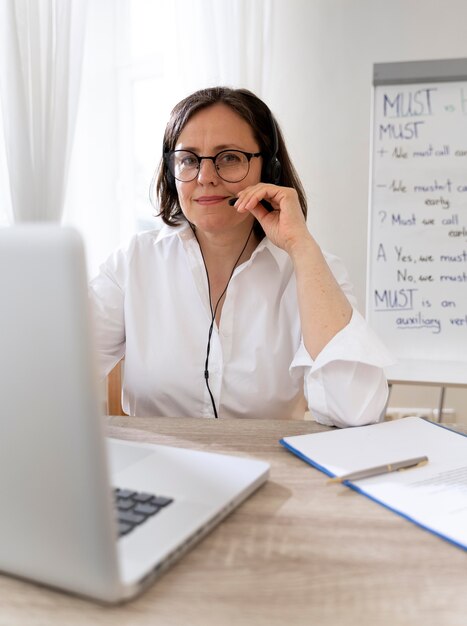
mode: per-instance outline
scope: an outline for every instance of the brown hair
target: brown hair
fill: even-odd
[[[181,133],[190,118],[197,112],[217,103],[223,103],[232,109],[249,124],[252,129],[260,150],[264,155],[261,179],[267,183],[268,167],[272,158],[276,157],[280,163],[280,175],[277,185],[295,188],[305,219],[307,214],[307,202],[302,184],[288,154],[280,128],[266,104],[251,92],[245,89],[233,89],[226,87],[215,87],[197,91],[180,102],[173,109],[164,133],[163,146],[163,154],[174,149]],[[175,226],[180,223],[179,219],[182,214],[174,181],[163,158],[152,182],[150,193],[152,199],[153,188],[155,184],[160,216],[166,224]],[[258,234],[265,235],[257,223]]]

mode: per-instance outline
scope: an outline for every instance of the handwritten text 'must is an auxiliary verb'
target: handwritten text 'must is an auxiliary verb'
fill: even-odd
[[[443,321],[450,327],[467,329],[467,314],[457,315],[450,313],[443,317],[434,315],[430,312],[431,304],[429,300],[421,300],[422,307],[427,307],[424,311],[416,309],[417,298],[419,290],[416,288],[401,288],[397,289],[374,290],[374,302],[375,310],[381,312],[388,311],[395,312],[397,316],[394,321],[397,329],[429,329],[435,334],[441,333],[443,326]],[[457,307],[456,302],[449,300],[441,300],[440,305],[443,312],[452,311]]]

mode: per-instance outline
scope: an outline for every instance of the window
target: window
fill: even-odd
[[[165,71],[165,34],[167,9],[165,0],[123,0],[118,4],[117,23],[117,49],[118,121],[119,151],[118,174],[120,203],[133,214],[125,219],[129,223],[133,220],[137,230],[153,228],[156,222],[153,216],[154,210],[149,200],[149,185],[160,160],[163,134],[172,103],[163,95],[167,93]]]
[[[5,144],[1,106],[0,107],[0,227],[7,226],[10,222],[9,215],[10,217],[10,204],[9,183],[5,149]]]
[[[172,107],[185,96],[199,88],[220,84],[248,87],[260,94],[264,76],[263,57],[267,48],[270,19],[270,1],[231,0],[100,0],[88,3],[85,16],[84,48],[77,117],[71,150],[63,222],[78,227],[85,239],[89,271],[92,275],[108,254],[126,241],[135,231],[156,227],[158,223],[149,199],[150,182],[160,161],[163,133]],[[0,225],[8,223],[11,206],[3,133],[0,127]]]

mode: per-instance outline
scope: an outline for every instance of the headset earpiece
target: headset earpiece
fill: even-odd
[[[167,185],[171,191],[176,191],[176,187],[175,178],[171,172],[169,166],[168,159],[169,161],[169,152],[164,151],[163,154],[163,158],[165,169],[165,174]]]
[[[280,181],[281,175],[281,164],[279,160],[275,155],[270,160],[267,169],[267,176],[268,180],[273,184],[277,185]]]
[[[166,178],[167,184],[170,190],[172,191],[176,191],[176,185],[174,176],[171,173],[167,167],[166,169]]]
[[[273,144],[272,155],[265,166],[264,172],[266,181],[276,185],[280,182],[282,167],[277,155],[279,147],[277,127],[271,112],[269,112],[270,123],[273,139]]]

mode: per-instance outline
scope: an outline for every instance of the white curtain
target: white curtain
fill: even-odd
[[[167,63],[171,70],[169,76],[174,92],[182,92],[186,95],[199,88],[218,85],[249,88],[260,97],[270,78],[269,57],[269,50],[273,43],[271,39],[271,25],[272,15],[271,0],[174,0],[168,4],[168,24],[172,25],[167,31]]]
[[[64,218],[66,223],[76,226],[85,236],[90,274],[94,274],[103,260],[113,249],[124,244],[139,226],[135,218],[135,200],[131,190],[133,135],[136,119],[144,126],[148,142],[153,142],[154,149],[146,168],[150,173],[157,167],[161,148],[161,137],[171,109],[179,100],[196,89],[219,84],[249,88],[261,96],[268,82],[271,39],[272,1],[268,0],[101,0],[89,3],[88,8],[80,106],[77,123],[77,133],[72,157]],[[163,51],[156,56],[161,78],[160,92],[149,95],[144,108],[151,111],[150,119],[132,105],[135,100],[130,77],[151,74],[152,59],[149,53],[136,68],[130,44],[132,30],[139,25],[140,31],[132,36],[139,38],[139,49],[154,49],[153,43],[155,37]],[[153,209],[147,202],[147,227],[158,224],[152,217]],[[146,175],[149,190],[151,173]]]
[[[66,189],[68,167],[73,139],[78,102],[87,0],[0,0],[0,80],[6,160],[9,174],[12,218],[17,221],[61,220]]]
[[[129,76],[138,78],[141,72],[151,74],[149,55],[136,70],[129,44],[135,9],[144,23],[136,37],[153,40],[156,35],[162,45],[162,53],[156,55],[162,87],[144,107],[152,112],[150,119],[143,122],[149,142],[154,142],[154,151],[146,168],[155,170],[160,153],[160,141],[170,109],[182,98],[196,89],[217,85],[249,88],[260,96],[264,93],[270,76],[272,0],[93,0],[0,0],[0,84],[2,92],[6,159],[1,157],[4,146],[0,146],[0,226],[6,203],[2,161],[8,163],[13,219],[58,219],[79,229],[85,238],[89,270],[92,275],[111,250],[125,243],[137,227],[131,185],[134,115],[140,121],[145,116],[133,106],[134,94]],[[152,223],[152,209],[148,201],[147,222]]]

